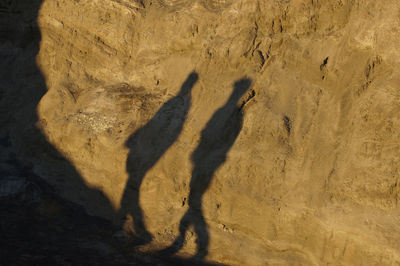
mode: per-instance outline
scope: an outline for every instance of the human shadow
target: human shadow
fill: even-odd
[[[0,22],[0,96],[1,121],[3,127],[15,150],[20,156],[31,171],[37,168],[41,168],[41,175],[46,174],[53,185],[57,183],[55,195],[59,194],[56,190],[61,190],[68,186],[73,194],[83,196],[82,201],[88,202],[94,206],[100,206],[105,213],[112,215],[115,211],[109,200],[103,192],[97,189],[88,187],[83,179],[74,166],[50,143],[37,125],[40,120],[37,110],[40,101],[47,92],[46,82],[36,62],[41,40],[41,34],[38,22],[38,14],[43,0],[16,0],[14,1],[5,1],[0,4],[0,14],[2,18]],[[26,163],[29,159],[31,163]]]
[[[182,218],[179,227],[179,235],[171,245],[165,249],[160,251],[160,255],[171,255],[179,251],[184,245],[185,234],[192,225],[197,236],[197,252],[193,258],[203,260],[208,253],[209,237],[207,226],[203,215],[202,204],[202,197],[209,186],[215,171],[225,162],[227,154],[239,134],[242,127],[243,116],[242,107],[238,102],[251,85],[251,80],[247,79],[241,79],[235,83],[232,93],[226,104],[217,110],[201,132],[201,138],[199,144],[191,156],[191,160],[194,166],[190,184],[190,192],[188,202],[188,209]]]
[[[130,149],[126,164],[126,168],[129,176],[121,201],[121,206],[118,217],[124,220],[129,213],[132,217],[133,221],[134,239],[132,244],[144,244],[151,241],[152,237],[145,227],[143,213],[139,203],[140,199],[140,189],[143,179],[146,174],[177,139],[181,132],[191,104],[191,90],[197,81],[198,77],[198,73],[192,72],[187,78],[183,84],[178,94],[166,102],[146,124],[131,135],[124,145]]]

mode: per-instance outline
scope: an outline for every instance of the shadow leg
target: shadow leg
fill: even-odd
[[[195,256],[193,258],[200,260],[204,259],[208,253],[209,237],[207,229],[207,225],[202,214],[202,212],[196,212],[195,216],[196,218],[194,225],[195,232],[197,236],[197,252]]]
[[[128,194],[126,190],[122,200],[123,208],[118,215],[121,219],[126,219],[126,215],[130,213],[133,219],[132,224],[133,228],[130,230],[134,234],[132,244],[137,245],[142,245],[151,242],[153,236],[147,231],[144,223],[143,212],[141,208],[138,203],[139,203],[139,189],[135,188],[136,189],[130,189]],[[125,209],[129,207],[129,210]]]

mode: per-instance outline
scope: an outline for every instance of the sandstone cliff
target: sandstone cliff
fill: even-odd
[[[143,250],[164,252],[235,265],[298,264],[389,265],[400,263],[399,195],[400,191],[400,69],[400,5],[397,1],[341,0],[258,1],[254,0],[183,0],[137,1],[119,0],[73,1],[46,0],[27,3],[19,1],[4,5],[7,10],[22,10],[26,13],[10,12],[2,29],[10,37],[2,43],[2,120],[13,137],[13,144],[24,159],[33,163],[36,172],[56,188],[60,195],[85,207],[90,214],[105,217],[140,239]]]

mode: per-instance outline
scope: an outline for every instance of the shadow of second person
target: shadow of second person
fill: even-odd
[[[138,245],[147,243],[151,241],[152,237],[145,227],[143,212],[140,205],[140,189],[143,179],[146,174],[157,162],[168,149],[177,139],[181,132],[191,104],[191,90],[198,79],[198,73],[192,72],[187,78],[183,84],[178,94],[166,102],[146,124],[131,135],[127,141],[125,146],[129,148],[129,152],[126,164],[126,168],[129,175],[121,200],[121,206],[118,217],[125,220],[129,214],[133,220],[132,234],[134,239],[132,243]]]
[[[193,166],[188,203],[189,208],[181,220],[179,227],[179,235],[175,240],[170,247],[160,251],[160,255],[171,255],[177,252],[183,247],[184,243],[185,235],[191,225],[192,225],[197,236],[197,252],[193,258],[197,260],[203,260],[208,253],[209,237],[207,226],[203,215],[202,204],[202,198],[209,186],[213,176],[216,171],[226,160],[227,154],[238,136],[242,128],[243,118],[243,111],[239,101],[248,90],[251,84],[251,79],[241,79],[235,83],[232,93],[225,105],[218,109],[210,119],[201,133],[200,143],[191,155]]]

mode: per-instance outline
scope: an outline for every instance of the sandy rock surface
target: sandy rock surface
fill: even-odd
[[[51,184],[61,196],[85,207],[89,214],[105,217],[143,241],[143,250],[164,252],[235,265],[325,265],[394,265],[400,263],[400,210],[398,206],[400,170],[400,5],[399,1],[345,0],[283,0],[277,1],[235,0],[187,0],[141,1],[115,0],[77,1],[46,0],[30,2],[22,15],[8,10],[24,10],[23,0],[4,7],[14,26],[1,25],[0,34],[11,36],[2,43],[2,119],[13,137],[13,144],[21,157],[34,164],[35,172]]]

